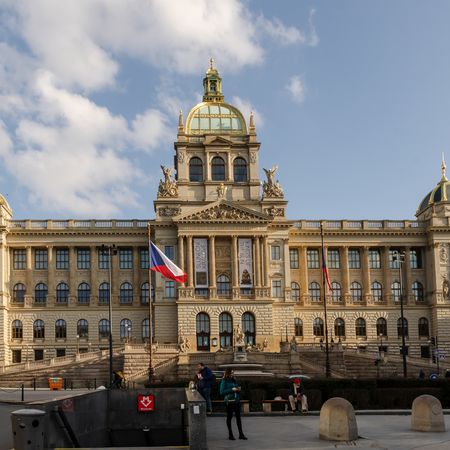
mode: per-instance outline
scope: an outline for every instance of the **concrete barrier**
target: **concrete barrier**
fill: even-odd
[[[15,450],[44,450],[45,411],[34,409],[21,409],[11,413],[11,417],[14,446]]]
[[[353,407],[346,399],[337,397],[327,400],[323,405],[320,412],[319,435],[320,439],[336,441],[352,441],[358,438],[357,424],[355,414]]]
[[[413,431],[432,432],[442,432],[446,431],[444,418],[441,403],[436,397],[429,395],[421,395],[414,400],[412,405],[411,424],[411,428]]]
[[[206,403],[203,397],[196,390],[186,389],[187,414],[188,420],[188,428],[189,444],[190,448],[198,450],[207,450],[206,419]]]

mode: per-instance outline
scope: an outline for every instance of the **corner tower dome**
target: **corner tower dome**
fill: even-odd
[[[195,135],[214,134],[238,134],[247,135],[247,129],[245,121],[240,111],[236,108],[224,102],[224,97],[222,93],[222,80],[217,69],[215,68],[213,59],[211,58],[209,67],[203,80],[204,93],[203,96],[203,102],[195,106],[188,115],[186,122],[186,133]]]
[[[427,194],[420,204],[418,209],[416,213],[416,217],[421,216],[430,206],[446,202],[449,202],[450,196],[450,182],[446,176],[446,166],[445,161],[443,156],[441,167],[441,178],[437,185],[432,191]]]

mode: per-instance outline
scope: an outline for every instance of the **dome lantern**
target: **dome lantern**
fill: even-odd
[[[222,80],[217,69],[214,65],[214,59],[210,57],[210,65],[203,80],[204,92],[203,98],[203,102],[224,102],[224,97],[222,93]]]

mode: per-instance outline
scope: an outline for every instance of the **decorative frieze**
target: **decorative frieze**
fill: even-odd
[[[177,207],[160,207],[162,208],[158,208],[158,213],[160,217],[172,217],[177,215],[180,214],[181,210],[181,208]]]

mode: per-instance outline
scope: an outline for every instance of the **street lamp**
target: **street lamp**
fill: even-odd
[[[131,329],[132,331],[131,325],[128,325],[127,330],[127,335],[128,341],[126,342],[130,343],[131,337]]]
[[[404,378],[407,378],[406,348],[405,338],[404,313],[403,297],[402,274],[402,265],[406,260],[406,256],[404,252],[393,251],[393,261],[396,261],[398,263],[399,275],[400,292],[399,296],[400,300],[401,325],[402,349],[403,374]]]
[[[100,252],[104,255],[108,255],[108,264],[109,286],[109,337],[109,381],[110,381],[109,385],[112,386],[113,380],[113,352],[112,321],[112,255],[117,255],[117,250],[116,245],[107,245],[103,244],[100,248]]]
[[[328,379],[331,375],[330,361],[329,352],[328,327],[327,314],[326,288],[325,272],[327,271],[324,250],[324,237],[323,224],[321,221],[320,228],[321,235],[322,253],[322,278],[323,300],[324,315],[325,335],[325,374]]]
[[[79,343],[80,335],[78,334],[76,335],[77,343],[77,356],[79,353]]]

